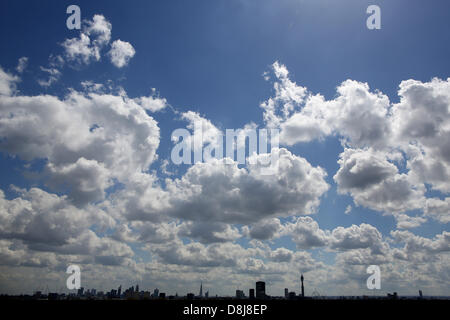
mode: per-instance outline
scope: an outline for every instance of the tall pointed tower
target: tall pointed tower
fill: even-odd
[[[304,283],[303,285],[304,278],[302,273],[301,275],[301,279],[300,277],[301,281],[301,297],[304,297]]]
[[[202,283],[201,281],[201,283],[199,295],[201,297],[203,297]]]

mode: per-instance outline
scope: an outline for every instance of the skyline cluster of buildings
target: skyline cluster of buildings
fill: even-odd
[[[85,287],[80,287],[77,292],[67,294],[63,293],[49,292],[46,294],[41,291],[37,291],[32,295],[22,295],[18,296],[0,295],[0,298],[16,297],[21,299],[40,300],[159,300],[163,299],[174,300],[190,300],[213,299],[236,299],[241,300],[245,299],[252,300],[279,300],[283,299],[288,300],[317,299],[388,299],[395,300],[399,298],[397,292],[389,293],[385,296],[346,296],[334,297],[314,296],[314,291],[312,297],[305,297],[304,280],[303,274],[300,278],[300,293],[297,295],[295,291],[291,291],[287,288],[284,289],[284,296],[269,296],[266,292],[266,283],[263,281],[257,281],[254,288],[249,288],[247,297],[243,290],[237,289],[233,297],[217,295],[213,297],[209,296],[209,291],[203,292],[203,284],[201,281],[198,296],[191,292],[183,296],[177,294],[167,296],[165,292],[161,292],[158,288],[154,288],[153,292],[149,291],[140,290],[139,285],[133,286],[123,290],[121,285],[116,289],[112,289],[108,292],[98,291],[94,288],[85,290]],[[407,298],[425,299],[420,289],[418,297],[402,297]],[[429,297],[427,298],[450,299],[450,297]]]
[[[266,294],[266,286],[264,281],[257,281],[255,285],[255,289],[251,288],[249,290],[249,294],[248,299],[268,299],[273,298]],[[287,288],[284,289],[284,298],[287,299],[292,300],[305,298],[304,287],[304,278],[302,274],[300,278],[301,286],[301,291],[299,295],[296,295],[295,291],[291,291]],[[246,299],[244,291],[240,289],[236,290],[235,298],[240,299]]]
[[[116,289],[112,289],[108,292],[98,291],[94,288],[85,290],[85,287],[80,287],[75,294],[75,292],[67,294],[63,293],[49,292],[46,294],[41,291],[37,291],[29,298],[38,300],[43,299],[54,300],[75,299],[122,299],[139,300],[162,299],[184,299],[191,300],[198,299],[221,298],[225,298],[217,295],[214,297],[209,297],[209,291],[203,292],[203,284],[201,281],[198,296],[191,292],[186,294],[185,296],[179,296],[178,294],[167,296],[165,292],[160,292],[158,288],[154,288],[153,292],[140,290],[139,285],[133,286],[123,290],[121,285]],[[268,299],[273,298],[266,294],[266,283],[263,281],[257,281],[255,284],[255,288],[250,288],[249,291],[248,298],[245,294],[243,290],[237,290],[234,299]],[[285,299],[292,299],[296,297],[295,292],[288,292],[288,288],[285,288]],[[298,297],[304,297],[303,275],[301,275],[301,293]],[[8,296],[6,295],[0,295],[0,296]]]

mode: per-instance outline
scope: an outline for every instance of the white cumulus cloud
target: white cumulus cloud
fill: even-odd
[[[108,53],[112,64],[119,68],[121,68],[127,65],[129,61],[135,54],[135,50],[132,45],[128,42],[123,41],[119,40],[115,40],[111,45],[111,49]]]

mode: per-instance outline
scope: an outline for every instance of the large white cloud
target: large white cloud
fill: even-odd
[[[342,227],[338,227],[333,230],[331,234],[330,243],[330,248],[340,250],[359,249],[363,249],[370,248],[373,254],[377,254],[381,252],[384,245],[381,233],[374,227],[370,225],[364,223],[358,226],[354,225],[347,228]]]
[[[355,203],[372,209],[391,213],[402,212],[410,210],[423,208],[425,197],[424,198],[425,186],[422,184],[414,184],[414,180],[408,175],[399,173],[396,165],[388,159],[388,154],[370,149],[354,149],[346,148],[340,156],[339,162],[340,168],[334,177],[340,193],[349,193],[353,196]]]
[[[384,95],[378,92],[370,92],[368,84],[350,80],[343,82],[337,89],[338,96],[332,100],[326,100],[319,94],[315,95],[311,93],[304,87],[299,86],[289,79],[289,74],[285,66],[277,62],[272,65],[276,78],[274,85],[275,91],[275,96],[260,104],[264,111],[264,119],[268,127],[279,127],[281,131],[280,136],[281,144],[292,145],[299,142],[306,142],[333,134],[338,134],[346,138],[347,142],[353,146],[358,147],[384,145],[386,137],[389,133],[390,128],[385,119],[388,113],[389,99]]]
[[[123,263],[125,259],[133,256],[133,251],[125,244],[106,237],[100,237],[90,228],[95,228],[99,232],[115,226],[115,221],[105,212],[94,206],[80,209],[72,205],[65,196],[60,197],[37,188],[26,190],[14,188],[19,193],[19,197],[9,200],[5,198],[4,193],[0,189],[0,219],[1,223],[0,232],[1,239],[21,240],[26,246],[18,250],[11,250],[11,242],[7,244],[9,255],[25,254],[24,255],[34,254],[29,251],[46,252],[67,255],[77,255],[86,256],[83,258],[73,258],[73,260],[86,262],[87,258],[102,264],[112,264]],[[20,264],[26,263],[26,258]]]
[[[182,229],[184,233],[198,239],[213,241],[230,240],[239,236],[237,230],[227,224],[246,223],[256,223],[269,218],[280,216],[306,215],[315,213],[320,203],[320,199],[330,187],[325,181],[326,173],[322,168],[312,166],[304,159],[294,155],[287,150],[274,148],[272,152],[277,158],[275,165],[278,169],[278,174],[270,175],[261,175],[259,161],[247,168],[240,168],[237,162],[227,158],[221,159],[213,159],[208,162],[193,164],[181,178],[165,179],[163,188],[154,175],[144,173],[134,176],[132,185],[111,195],[111,210],[117,212],[117,215],[133,221],[148,221],[159,222],[171,219],[180,219],[194,222],[198,225],[184,224]],[[250,232],[256,234],[255,225]],[[203,229],[204,235],[199,234]]]
[[[12,155],[16,155],[27,161],[39,158],[47,160],[46,168],[51,186],[64,185],[69,188],[69,196],[79,205],[104,199],[104,190],[111,185],[114,179],[124,183],[133,180],[133,176],[146,171],[156,157],[156,150],[159,144],[159,128],[156,121],[146,113],[143,108],[127,97],[109,94],[83,93],[73,91],[63,99],[48,95],[3,97],[0,101],[0,149]]]
[[[1,233],[3,237],[10,238],[18,238],[33,243],[53,243],[59,245],[64,244],[70,237],[75,237],[87,228],[94,224],[97,216],[100,220],[102,216],[101,212],[94,213],[92,210],[85,210],[79,209],[69,203],[66,197],[59,197],[54,194],[50,194],[38,188],[33,188],[29,190],[18,190],[21,196],[12,200],[7,200],[4,195],[3,191],[0,191],[1,219]]]
[[[239,168],[237,163],[229,159],[215,159],[205,163],[197,163],[188,169],[185,175],[178,179],[172,180],[166,179],[166,187],[170,195],[170,206],[165,212],[175,217],[191,220],[201,221],[206,218],[211,221],[219,221],[231,223],[249,223],[276,216],[306,215],[315,213],[320,202],[320,197],[328,190],[329,186],[325,181],[326,173],[322,168],[312,166],[303,158],[294,155],[286,149],[275,149],[271,152],[277,154],[278,159],[274,165],[278,168],[278,175],[261,175],[257,166],[246,168]]]
[[[433,189],[446,193],[450,193],[450,85],[450,78],[446,80],[434,79],[428,83],[412,80],[402,81],[399,91],[400,100],[398,104],[393,105],[391,122],[395,135],[395,140],[407,154],[408,159],[407,166],[419,181],[430,184]]]
[[[400,84],[398,94],[401,100],[397,103],[391,103],[387,96],[376,90],[372,92],[367,84],[351,80],[345,81],[337,87],[337,97],[327,100],[319,94],[313,94],[304,87],[299,86],[289,78],[289,73],[285,65],[275,62],[272,67],[275,75],[275,95],[260,105],[264,111],[264,119],[268,127],[280,128],[280,143],[288,145],[320,139],[333,135],[340,137],[344,148],[339,160],[340,168],[334,177],[340,193],[351,193],[356,204],[394,215],[400,227],[408,228],[417,226],[424,222],[426,218],[409,216],[405,212],[417,209],[427,212],[427,216],[442,221],[442,214],[433,214],[427,208],[426,201],[430,204],[434,201],[425,197],[428,186],[444,195],[450,193],[450,130],[450,79],[444,80],[434,79],[429,82],[406,80]]]

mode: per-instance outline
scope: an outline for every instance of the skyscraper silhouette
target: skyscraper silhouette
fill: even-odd
[[[265,290],[265,282],[261,281],[257,281],[259,282],[256,282],[256,298],[259,299],[264,299],[266,297]]]

